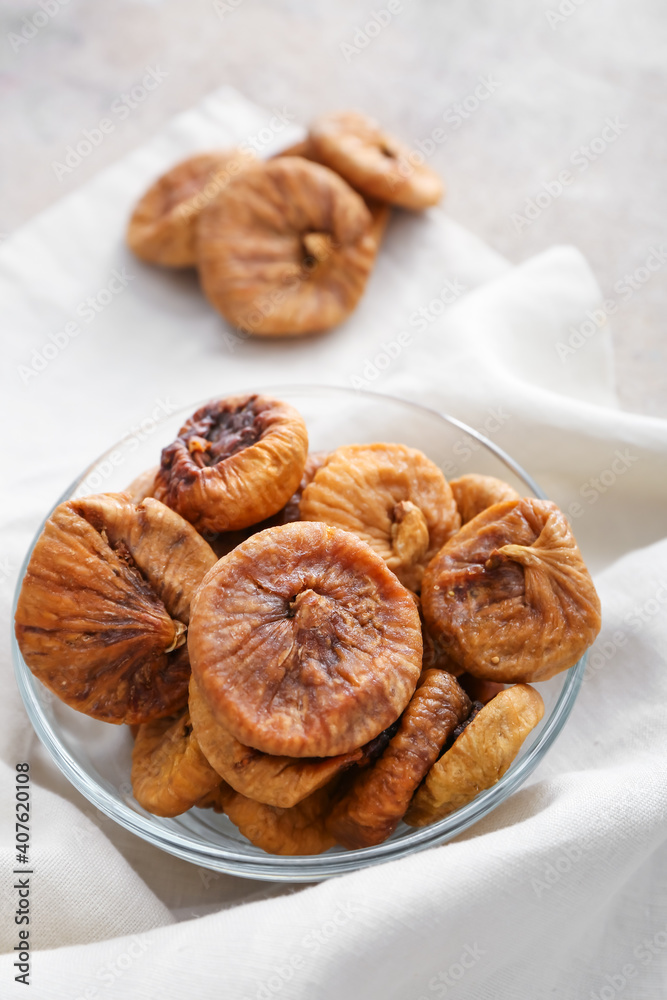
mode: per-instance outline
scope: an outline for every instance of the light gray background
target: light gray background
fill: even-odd
[[[667,417],[667,351],[663,332],[667,307],[667,100],[667,6],[657,0],[391,0],[395,12],[382,29],[359,33],[389,3],[346,0],[131,0],[68,0],[0,0],[0,186],[0,233],[4,237],[42,209],[144,141],[173,116],[225,82],[233,85],[260,104],[281,109],[304,123],[321,111],[352,106],[368,111],[412,145],[440,127],[445,135],[429,160],[447,179],[449,213],[516,263],[557,242],[574,243],[586,254],[605,294],[620,306],[612,318],[618,390],[625,409]],[[166,73],[165,80],[127,115],[75,170],[58,180],[52,164],[108,114],[112,103],[140,82],[149,67]],[[566,169],[573,180],[519,233],[512,218],[559,176]],[[608,118],[617,122],[617,137],[582,169],[585,155],[576,152],[600,136]],[[665,261],[656,271],[642,270],[654,247],[665,247]],[[480,102],[473,98],[481,78],[491,80],[492,95]],[[617,285],[639,268],[636,290]],[[467,101],[470,117],[460,118],[456,106]],[[36,15],[37,28],[25,24]]]

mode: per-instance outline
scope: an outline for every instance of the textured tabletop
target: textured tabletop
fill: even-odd
[[[4,0],[0,12],[0,239],[152,135],[172,116],[227,82],[287,121],[303,121],[332,108],[358,107],[374,115],[421,153],[446,177],[448,213],[516,263],[556,243],[573,243],[586,255],[602,288],[614,336],[617,386],[624,409],[667,417],[667,349],[663,332],[667,293],[667,186],[664,182],[667,146],[667,8],[658,0],[550,0],[506,0],[502,4],[488,0],[380,0],[376,5],[320,0],[118,0],[112,5],[86,0]],[[600,311],[574,327],[557,365],[596,331],[606,316]]]

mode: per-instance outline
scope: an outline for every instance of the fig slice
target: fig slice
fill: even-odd
[[[380,128],[376,121],[356,111],[341,111],[322,116],[313,123],[309,131],[309,155],[335,170],[362,194],[412,210],[420,210],[438,203],[443,195],[443,183],[439,176],[424,163],[415,166],[411,149]]]
[[[186,710],[175,719],[171,717],[142,724],[138,728],[133,749],[131,779],[134,798],[148,811],[158,816],[173,817],[186,811],[208,793],[220,785],[220,777],[204,756],[193,733],[189,712]]]
[[[134,724],[169,715],[186,704],[190,667],[184,643],[193,591],[216,560],[214,552],[185,520],[153,499],[136,506],[123,494],[102,494],[64,502],[49,517],[31,555],[17,605],[15,624],[17,640],[27,665],[38,679],[70,706],[103,721]]]
[[[425,566],[461,524],[451,490],[441,470],[421,452],[400,444],[374,443],[342,447],[334,451],[303,492],[300,507],[302,520],[319,521],[353,532],[370,545],[386,562],[405,586],[413,590],[419,590]]]
[[[296,335],[324,331],[341,322],[352,312],[363,292],[377,255],[379,236],[364,200],[340,177],[326,167],[299,157],[281,157],[252,165],[240,175],[202,212],[198,226],[198,268],[203,291],[213,306],[238,329],[261,335]]]
[[[420,827],[441,819],[467,804],[482,791],[489,788],[503,776],[516,756],[526,738],[543,716],[544,704],[540,694],[529,685],[518,684],[499,693],[480,710],[442,757],[433,764],[425,780],[416,793],[404,818],[408,825]]]
[[[413,794],[437,758],[448,736],[469,713],[470,700],[451,675],[444,671],[433,669],[424,672],[410,702],[401,717],[398,730],[375,764],[353,776],[344,794],[336,803],[327,820],[327,828],[341,845],[350,849],[372,846],[382,842],[393,833],[408,807]]]
[[[233,790],[223,783],[220,788],[204,798],[200,805],[225,813],[251,843],[269,853],[290,856],[319,854],[335,846],[335,840],[326,828],[325,822],[331,803],[332,786],[326,786],[314,792],[291,808],[284,809],[257,802]]]
[[[528,498],[493,505],[475,517],[445,544],[429,565],[423,579],[422,610],[428,629],[451,657],[466,671],[479,678],[506,683],[545,680],[575,664],[594,640],[600,629],[600,602],[565,515],[552,502]]]
[[[520,499],[520,494],[506,482],[495,477],[477,474],[467,474],[449,482],[461,519],[461,523],[465,524],[482,511],[495,504],[501,502]]]
[[[238,173],[254,158],[251,151],[239,149],[199,154],[182,161],[156,180],[141,198],[134,209],[127,229],[127,243],[136,256],[147,262],[175,268],[194,267],[197,261],[196,246],[197,221],[203,207],[215,198]]]
[[[282,808],[290,808],[327,783],[337,774],[363,757],[361,749],[335,757],[315,758],[293,758],[266,754],[240,743],[217,722],[198,690],[193,676],[190,682],[189,706],[195,734],[208,761],[231,788],[256,801]]]
[[[211,401],[196,411],[180,430],[177,439],[162,452],[160,469],[155,482],[155,496],[178,512],[202,532],[224,532],[246,528],[278,512],[298,488],[306,463],[308,440],[304,419],[291,405],[257,394],[229,397]]]
[[[241,743],[270,754],[294,757],[331,757],[352,752],[381,733],[402,713],[416,685],[421,668],[422,644],[419,613],[413,598],[370,547],[352,534],[319,523],[293,522],[257,533],[230,552],[206,576],[194,600],[188,645],[195,680],[214,717]]]

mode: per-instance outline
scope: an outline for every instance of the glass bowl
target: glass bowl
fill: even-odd
[[[425,828],[413,829],[401,824],[392,837],[379,846],[351,851],[339,847],[317,856],[286,857],[270,855],[250,844],[224,815],[194,808],[175,818],[161,818],[148,813],[133,799],[130,782],[132,739],[128,728],[93,720],[62,703],[31,675],[15,640],[13,646],[17,682],[31,722],[57,766],[85,797],[113,820],[155,846],[200,866],[243,877],[273,881],[312,882],[397,858],[451,840],[503,802],[526,780],[559,734],[573,706],[585,670],[585,658],[568,671],[537,685],[545,703],[544,719],[529,736],[512,766],[498,783],[453,814]],[[545,496],[529,475],[494,443],[452,417],[393,397],[350,389],[319,386],[294,386],[252,389],[291,402],[302,414],[308,427],[311,450],[331,450],[344,444],[391,441],[422,449],[450,479],[470,471],[493,475],[510,482],[522,495]],[[58,502],[91,493],[122,490],[143,470],[158,463],[161,448],[173,440],[183,422],[200,404],[194,404],[157,423],[150,421],[138,432],[123,439],[87,468]],[[17,596],[29,557],[28,553],[18,581]]]

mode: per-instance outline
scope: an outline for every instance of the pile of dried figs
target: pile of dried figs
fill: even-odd
[[[499,780],[544,712],[542,698],[531,685],[574,665],[601,627],[598,597],[565,517],[552,502],[519,496],[510,485],[488,476],[467,475],[450,482],[422,452],[397,443],[352,444],[328,453],[309,453],[306,425],[295,408],[271,397],[248,395],[214,400],[193,414],[153,468],[124,491],[65,501],[55,509],[34,547],[17,605],[16,634],[25,661],[36,677],[68,705],[103,721],[133,726],[132,790],[139,804],[159,816],[175,816],[196,805],[224,812],[253,844],[276,854],[312,855],[338,844],[351,849],[379,844],[404,822],[424,826],[453,812]]]
[[[175,268],[196,266],[204,293],[215,308],[240,331],[261,335],[297,335],[326,330],[343,321],[357,305],[373,267],[392,205],[418,211],[436,204],[444,194],[440,178],[411,150],[383,131],[376,122],[355,111],[329,114],[314,122],[305,141],[270,159],[259,160],[246,148],[199,154],[176,165],[153,184],[136,205],[128,226],[127,241],[134,253],[144,261]]]

